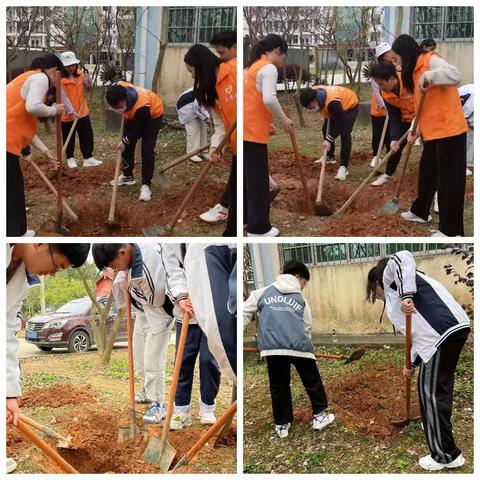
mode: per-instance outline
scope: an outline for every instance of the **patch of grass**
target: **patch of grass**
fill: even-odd
[[[128,363],[127,359],[116,359],[112,360],[106,370],[106,375],[115,378],[124,379],[128,379]]]
[[[50,386],[57,383],[67,383],[71,380],[66,376],[58,375],[54,373],[42,373],[38,374],[30,374],[22,375],[22,386],[24,390],[36,387],[43,387]]]

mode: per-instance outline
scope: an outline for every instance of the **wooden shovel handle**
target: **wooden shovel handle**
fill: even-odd
[[[318,358],[329,358],[333,359],[342,360],[346,358],[344,356],[336,354],[325,354],[317,352],[314,352],[315,357]],[[257,347],[244,347],[243,350],[244,352],[255,353],[259,353],[259,351]]]
[[[59,166],[56,173],[57,193],[57,211],[59,218],[63,210],[63,204],[62,199],[63,199],[62,176],[63,150],[63,144],[61,122],[61,115],[56,115],[56,151],[57,161],[59,162]],[[55,100],[56,104],[61,104],[61,72],[57,71],[55,78],[55,92],[56,96]]]
[[[191,448],[182,458],[178,463],[175,468],[188,464],[192,459],[204,446],[222,427],[237,411],[237,400],[230,405],[230,406],[222,415],[199,439]]]
[[[320,173],[318,186],[317,191],[316,203],[321,203],[322,199],[324,179],[326,167],[326,160],[328,153],[327,147],[324,147],[321,159],[321,169]],[[330,118],[327,119],[326,137],[330,133],[330,129],[331,123]]]
[[[212,161],[208,161],[201,171],[199,176],[190,189],[170,222],[167,227],[167,231],[170,233],[172,232],[177,222],[180,217],[196,191],[198,187],[203,181],[212,165]],[[237,123],[234,121],[225,133],[219,145],[215,148],[215,153],[220,153],[228,141],[231,135],[236,128]]]
[[[125,308],[127,329],[128,361],[129,383],[129,403],[131,411],[135,410],[135,398],[134,375],[133,343],[133,328],[132,315],[131,300],[130,295],[128,289],[128,279],[126,277],[125,282],[126,305]]]
[[[210,144],[206,144],[191,151],[186,153],[186,154],[171,161],[166,164],[160,168],[159,173],[161,174],[167,171],[177,165],[187,160],[197,154],[210,148]]]
[[[76,126],[78,122],[79,118],[78,116],[75,116],[74,120],[62,148],[62,162],[63,160],[63,156],[65,153],[72,136],[74,132]],[[85,96],[81,103],[77,113],[81,112],[86,101],[86,96]]]
[[[20,431],[33,443],[45,453],[45,454],[59,465],[65,473],[75,474],[80,473],[71,465],[61,456],[49,445],[41,438],[31,430],[28,427],[21,419],[19,419],[16,428]]]
[[[396,188],[394,197],[394,201],[398,202],[403,182],[404,177],[413,145],[412,143],[407,143],[405,150],[403,163],[400,176]],[[422,92],[414,123],[412,128],[412,132],[416,132],[422,111],[426,96],[425,92]]]
[[[62,441],[68,444],[68,440],[63,436],[46,426],[41,424],[30,418],[20,414],[19,417],[21,421],[46,435],[59,441]]]
[[[368,183],[383,166],[394,153],[391,149],[380,162],[375,166],[371,172],[354,192],[340,208],[336,211],[334,215],[337,215],[345,211],[348,207],[358,195],[365,187]],[[408,136],[408,132],[405,132],[402,136],[398,141],[400,144],[404,142]]]
[[[405,348],[405,368],[409,370],[411,369],[411,353],[412,343],[411,338],[412,318],[411,314],[406,314],[405,320],[406,320]],[[410,420],[411,412],[411,378],[406,378],[405,386],[406,390],[406,418]]]
[[[389,121],[389,116],[387,111],[387,113],[384,122],[380,141],[376,154],[376,163],[380,162],[379,161],[382,150],[383,150],[386,133],[388,127]]]
[[[110,207],[109,212],[108,221],[114,222],[115,213],[116,201],[118,187],[118,178],[120,173],[120,169],[122,161],[122,153],[119,151],[117,155],[117,161],[116,159],[114,178],[114,182]],[[123,137],[124,123],[124,118],[122,114],[120,130],[119,141],[121,141]]]
[[[167,405],[166,417],[164,421],[164,425],[162,430],[161,445],[162,445],[161,450],[163,454],[163,445],[165,444],[170,428],[171,418],[172,418],[179,376],[183,360],[183,354],[187,336],[190,317],[188,313],[185,313],[183,317],[180,336],[175,357],[175,361],[171,384],[170,386]]]

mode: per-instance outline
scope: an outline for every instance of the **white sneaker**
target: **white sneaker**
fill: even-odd
[[[17,467],[17,463],[13,458],[7,457],[6,460],[6,474],[11,473],[15,471]]]
[[[320,430],[322,429],[334,421],[335,417],[333,414],[327,414],[324,412],[320,412],[320,413],[313,416],[312,427],[312,428],[316,430]]]
[[[118,178],[118,186],[127,185],[135,185],[136,181],[133,176],[129,177],[127,177],[122,174],[120,174]],[[115,182],[115,180],[112,180],[110,183],[111,186],[113,186]]]
[[[150,407],[144,415],[142,420],[146,423],[153,424],[159,424],[165,418],[166,414],[166,404],[161,404],[158,402],[153,402]]]
[[[373,168],[375,168],[377,164],[377,156],[374,156],[371,161],[370,163],[370,167]]]
[[[471,176],[473,175],[473,171],[469,168],[467,166],[466,172],[466,176]]]
[[[383,175],[378,176],[376,180],[371,183],[372,186],[381,186],[388,182],[392,177],[386,174],[381,174]]]
[[[215,223],[226,220],[228,216],[228,209],[224,207],[220,204],[216,204],[216,205],[207,211],[200,215],[200,219],[207,223]]]
[[[204,158],[198,155],[195,155],[191,157],[190,160],[195,163],[199,163],[203,161],[204,159]]]
[[[200,420],[201,424],[213,425],[216,421],[216,418],[214,412],[207,412],[205,411],[200,413]]]
[[[35,230],[29,229],[21,236],[24,237],[34,237],[36,234]]]
[[[91,157],[87,159],[84,159],[83,163],[83,167],[93,167],[98,166],[102,164],[102,161],[98,160],[93,157]]]
[[[405,212],[401,213],[401,217],[405,220],[412,222],[424,224],[430,223],[432,219],[431,215],[430,214],[427,221],[420,217],[414,214],[410,211]]]
[[[146,391],[144,387],[142,387],[140,391],[135,395],[135,403],[143,404],[146,403],[153,403],[153,400],[148,398]]]
[[[346,167],[342,166],[340,166],[338,170],[337,174],[335,177],[336,180],[342,181],[346,180],[346,178],[348,174]]]
[[[170,429],[173,430],[180,430],[183,428],[189,427],[193,425],[192,419],[191,418],[189,412],[178,412],[174,414],[170,424]]]
[[[71,157],[67,159],[67,166],[71,169],[77,168],[77,162],[75,158],[73,157]]]
[[[145,185],[142,185],[139,198],[140,201],[144,201],[147,202],[151,200],[152,193],[150,188],[149,186],[144,184]]]
[[[281,233],[280,232],[276,227],[272,227],[269,231],[263,234],[256,234],[247,232],[247,236],[250,237],[275,237],[279,235]]]
[[[289,423],[282,425],[275,425],[275,430],[277,434],[280,438],[284,438],[288,437],[289,431],[291,424]]]
[[[438,192],[436,192],[434,196],[434,205],[433,209],[434,213],[439,213],[438,198]]]
[[[336,160],[334,156],[327,156],[326,159],[326,163],[328,163],[332,164],[336,163]]]
[[[445,464],[440,463],[436,461],[429,455],[420,458],[419,461],[420,466],[425,470],[430,471],[437,471],[441,470],[445,468],[453,469],[455,468],[459,468],[465,464],[465,459],[462,453],[455,460],[449,463]]]

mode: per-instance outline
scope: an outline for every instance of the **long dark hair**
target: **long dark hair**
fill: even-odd
[[[418,57],[422,53],[422,49],[411,35],[403,34],[396,38],[392,45],[392,50],[402,58],[402,68],[401,72],[403,84],[410,92],[414,92],[415,85],[413,79],[413,74]]]
[[[33,59],[30,67],[32,70],[37,69],[44,71],[50,68],[55,67],[61,72],[63,72],[63,65],[59,58],[55,55],[51,53],[48,53],[44,55]]]
[[[183,61],[194,68],[194,94],[197,101],[204,107],[212,107],[215,103],[218,97],[216,90],[217,73],[217,69],[222,62],[222,60],[210,51],[206,46],[199,44],[195,44],[185,54]]]
[[[367,301],[374,303],[376,299],[375,292],[377,281],[383,290],[384,287],[383,282],[383,274],[389,260],[389,258],[384,258],[379,260],[376,266],[371,269],[368,274],[366,291],[367,297]]]
[[[248,65],[249,67],[263,55],[264,53],[269,52],[279,47],[282,53],[286,53],[288,50],[288,45],[284,39],[278,35],[274,34],[269,34],[259,41],[251,48],[250,53]]]
[[[77,64],[76,68],[72,74],[71,75],[75,77],[79,77],[80,75],[79,69],[79,65]],[[62,77],[63,77],[67,78],[69,75],[66,70],[64,66],[62,64]]]

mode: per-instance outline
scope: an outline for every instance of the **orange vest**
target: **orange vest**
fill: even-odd
[[[117,82],[120,86],[133,88],[137,92],[138,98],[132,109],[126,112],[123,112],[123,116],[128,120],[133,119],[136,111],[140,108],[144,106],[149,106],[151,118],[156,118],[160,117],[163,113],[163,103],[160,97],[154,92],[140,87],[124,81]]]
[[[373,92],[372,91],[372,96],[371,107],[370,112],[371,116],[378,117],[385,117],[386,115],[386,111],[384,107],[380,107],[378,101],[377,95]]]
[[[268,144],[269,140],[269,131],[272,119],[272,115],[263,102],[262,94],[256,89],[256,79],[258,71],[263,67],[271,63],[267,58],[266,55],[262,55],[261,58],[254,63],[246,70],[244,78],[244,140],[262,144]]]
[[[221,64],[220,63],[216,85],[216,90],[218,97],[215,107],[215,111],[223,120],[225,131],[229,128],[232,123],[236,120],[237,100],[236,78],[237,72],[237,60],[235,58]],[[236,148],[237,130],[235,129],[230,137],[230,143],[235,154],[236,152]]]
[[[468,128],[464,115],[457,87],[450,84],[450,86],[432,86],[427,89],[423,110],[420,117],[418,130],[424,141],[451,137],[467,132]],[[424,73],[429,70],[430,59],[432,55],[439,55],[435,52],[427,52],[419,55],[413,74],[413,79],[415,87],[414,98],[416,111],[420,101],[421,93],[417,86],[420,76]]]
[[[340,100],[343,110],[347,111],[357,106],[359,102],[357,95],[353,91],[348,88],[339,86],[327,86],[324,85],[320,86],[315,86],[311,88],[318,89],[324,89],[327,95],[325,103],[323,107],[320,111],[321,114],[329,118],[328,110],[328,106],[332,100]]]
[[[415,112],[414,95],[406,89],[404,88],[403,83],[400,72],[397,72],[397,76],[399,83],[399,93],[398,95],[392,91],[393,92],[388,92],[381,90],[381,94],[385,101],[393,106],[398,108],[401,112],[402,121],[407,123],[412,121],[415,116]]]
[[[73,107],[77,113],[79,118],[83,118],[89,114],[88,106],[86,100],[80,112],[79,110],[85,97],[84,83],[84,74],[78,69],[79,76],[73,76],[70,78],[61,77],[61,86]],[[74,120],[74,115],[63,114],[61,118],[62,122],[70,122]]]
[[[18,76],[13,80],[7,84],[6,93],[7,104],[6,108],[7,148],[7,152],[20,156],[22,149],[29,145],[36,133],[38,118],[25,110],[25,101],[21,96],[20,91],[25,81],[31,76],[42,72],[39,70],[30,70]]]

